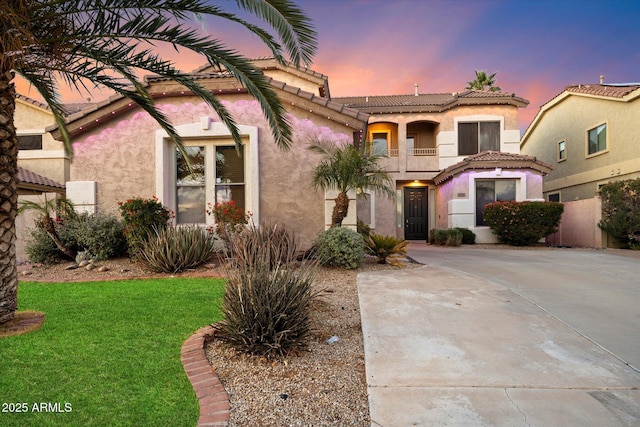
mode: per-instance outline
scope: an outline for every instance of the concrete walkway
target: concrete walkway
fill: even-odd
[[[506,287],[476,275],[436,265],[429,265],[418,269],[363,273],[358,276],[358,284],[364,337],[366,368],[372,426],[619,426],[640,426],[640,374],[609,352],[526,299]]]

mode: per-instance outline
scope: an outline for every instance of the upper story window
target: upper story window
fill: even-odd
[[[374,152],[380,155],[388,156],[393,157],[397,157],[398,155],[397,143],[392,142],[391,137],[391,131],[385,130],[379,131],[373,131],[369,133],[372,146]]]
[[[18,135],[18,150],[42,150],[43,146],[43,135]]]
[[[589,155],[595,154],[604,151],[606,151],[607,147],[606,134],[606,124],[602,124],[588,131],[588,147],[587,151]]]
[[[462,122],[458,123],[458,155],[470,155],[485,151],[500,151],[500,122],[489,121],[487,122]]]
[[[558,144],[558,150],[557,157],[558,161],[562,161],[566,159],[566,154],[565,141],[560,141]]]

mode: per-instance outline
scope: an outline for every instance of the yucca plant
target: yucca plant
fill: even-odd
[[[176,227],[170,226],[156,229],[144,246],[139,250],[138,257],[147,267],[156,272],[175,273],[204,264],[211,258],[215,250],[215,238],[212,234],[197,226],[186,226]]]
[[[241,352],[272,358],[285,355],[293,349],[306,346],[311,331],[310,314],[310,304],[317,294],[312,288],[316,272],[315,264],[311,262],[304,262],[299,265],[293,263],[297,249],[297,242],[292,232],[285,229],[283,225],[267,225],[263,227],[252,226],[233,239],[231,243],[234,255],[227,272],[228,281],[223,302],[224,319],[216,325],[216,337],[229,344]],[[278,247],[277,241],[285,242]]]
[[[377,256],[380,264],[388,264],[396,266],[402,266],[402,264],[399,260],[399,258],[406,256],[407,251],[406,249],[408,242],[403,239],[401,239],[391,236],[384,236],[371,232],[366,242],[367,248],[371,254]]]

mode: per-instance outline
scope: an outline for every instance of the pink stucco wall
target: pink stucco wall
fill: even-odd
[[[258,127],[258,139],[260,172],[259,189],[261,219],[285,222],[299,234],[302,244],[307,246],[324,227],[324,192],[314,190],[311,183],[313,169],[321,157],[307,149],[310,142],[320,140],[337,144],[350,142],[352,129],[333,121],[311,120],[304,118],[304,113],[291,108],[288,118],[293,130],[293,143],[290,150],[284,151],[276,146],[258,102],[238,97],[223,102],[238,124]],[[74,157],[71,167],[71,181],[96,181],[98,185],[98,211],[117,213],[118,202],[133,197],[152,197],[155,192],[156,160],[155,156],[156,132],[160,127],[146,112],[134,112],[125,117],[105,123],[74,144]],[[159,106],[174,125],[199,123],[201,117],[210,116],[215,122],[220,120],[210,107],[194,98],[174,98]]]
[[[601,218],[601,202],[600,198],[583,199],[564,203],[564,211],[558,232],[547,237],[547,243],[557,245],[583,247],[594,247],[596,248],[607,247],[607,235],[597,225]]]

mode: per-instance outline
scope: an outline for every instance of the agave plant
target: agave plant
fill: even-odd
[[[164,227],[155,229],[155,233],[151,235],[138,254],[138,258],[148,267],[154,271],[158,272],[173,273],[196,267],[208,261],[212,256],[215,250],[215,238],[212,234],[197,226],[183,226],[179,227]]]
[[[406,256],[407,251],[406,249],[408,242],[403,239],[399,239],[395,237],[381,235],[371,232],[366,242],[367,248],[371,254],[377,256],[380,264],[388,264],[400,267],[402,264],[399,258]]]

